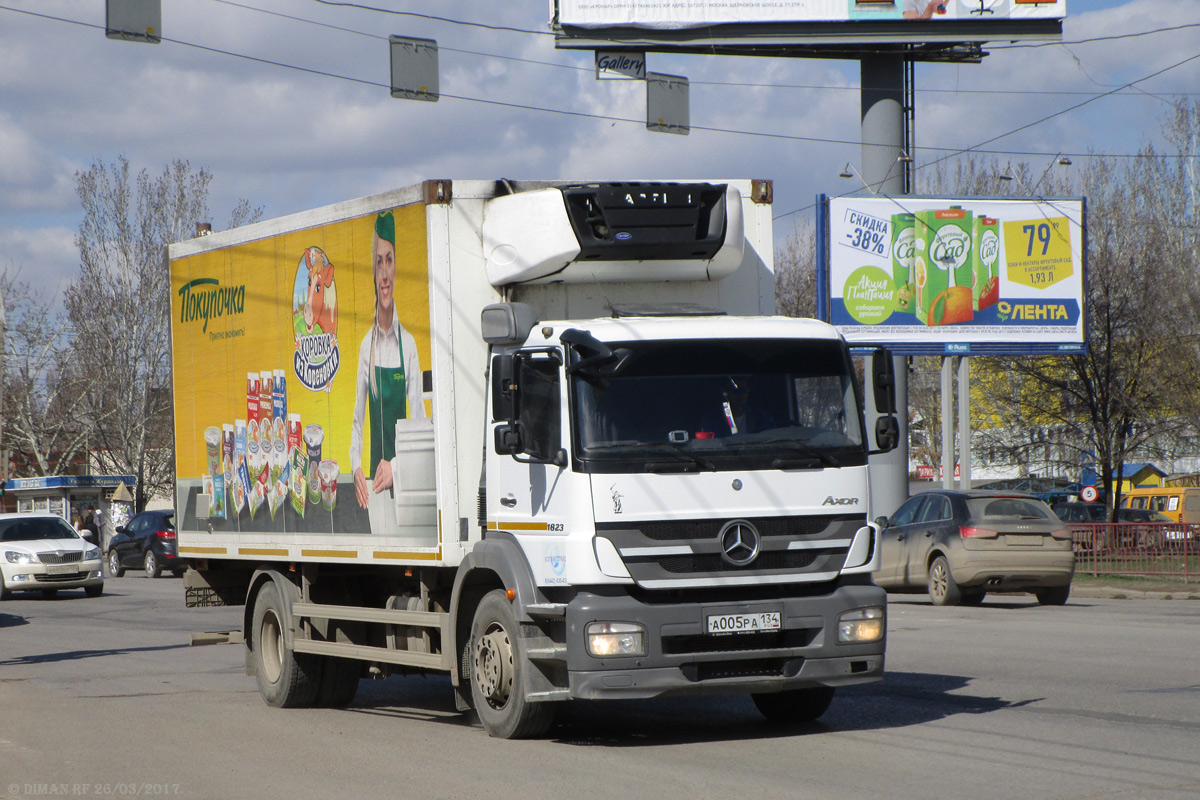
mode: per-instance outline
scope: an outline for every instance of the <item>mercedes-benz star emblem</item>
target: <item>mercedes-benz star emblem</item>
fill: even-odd
[[[726,524],[721,530],[718,537],[724,559],[731,564],[738,566],[744,566],[749,564],[757,557],[760,547],[760,535],[753,525],[744,520],[735,520]]]

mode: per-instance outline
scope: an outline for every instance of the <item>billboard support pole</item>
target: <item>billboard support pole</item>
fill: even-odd
[[[880,196],[899,195],[906,192],[904,177],[905,111],[904,107],[906,71],[903,50],[881,51],[863,56],[860,60],[862,169],[861,176],[872,192]],[[891,452],[870,457],[870,518],[893,513],[908,497],[908,380],[907,356],[894,356],[897,415],[900,427],[898,447]]]
[[[941,430],[941,484],[943,489],[952,489],[954,485],[955,446],[954,439],[955,429],[953,423],[954,369],[954,358],[949,356],[943,356],[941,360],[941,412],[940,416]]]
[[[969,357],[964,356],[959,358],[958,371],[958,450],[961,475],[958,487],[963,490],[971,490],[971,455],[969,410],[970,406],[969,373]]]

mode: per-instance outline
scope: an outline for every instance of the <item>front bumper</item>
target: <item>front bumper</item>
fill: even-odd
[[[823,595],[730,601],[644,602],[630,595],[582,592],[566,606],[569,695],[581,699],[637,699],[671,695],[758,693],[822,686],[836,686],[877,681],[883,676],[886,637],[868,644],[837,644],[837,617],[853,609],[880,608],[886,616],[886,593],[876,585],[862,584],[840,586]],[[646,627],[646,655],[603,658],[592,657],[587,651],[584,630],[593,621],[635,622]],[[781,611],[781,630],[769,633],[712,635],[706,633],[706,617],[716,614],[751,614],[764,611]]]
[[[58,572],[48,569],[47,565],[39,563],[27,564],[6,563],[2,564],[4,585],[7,590],[14,592],[21,592],[80,589],[92,586],[101,586],[104,582],[100,559],[91,559],[70,565],[75,569],[69,572]]]

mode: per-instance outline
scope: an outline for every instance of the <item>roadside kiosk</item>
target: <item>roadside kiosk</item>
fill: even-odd
[[[90,504],[99,513],[100,537],[99,545],[105,551],[116,527],[127,522],[132,513],[133,501],[131,490],[135,485],[135,477],[128,475],[49,476],[11,479],[5,482],[5,493],[16,497],[18,512],[32,512],[51,513],[61,516],[69,522],[73,522],[73,512],[85,513]]]

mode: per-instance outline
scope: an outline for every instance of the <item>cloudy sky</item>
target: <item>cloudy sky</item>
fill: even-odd
[[[105,39],[105,0],[0,0],[0,266],[53,297],[77,274],[78,258],[73,242],[83,212],[73,187],[75,173],[121,156],[155,174],[176,157],[212,171],[211,223],[223,230],[234,205],[243,197],[272,217],[408,185],[427,178],[634,179],[773,178],[777,237],[808,216],[817,193],[841,194],[854,187],[837,176],[847,162],[861,164],[858,64],[847,61],[649,54],[649,70],[689,77],[692,131],[687,137],[646,131],[644,86],[636,82],[595,80],[591,53],[555,49],[545,0],[506,2],[367,0],[362,5],[306,0],[163,0],[162,44],[146,45]],[[1160,139],[1161,124],[1174,99],[1200,92],[1200,0],[1069,0],[1062,44],[1031,46],[990,45],[982,64],[917,66],[916,165],[968,148],[1028,162],[1036,176],[1062,152],[1078,158],[1092,150],[1121,156]],[[436,103],[395,100],[389,95],[388,34],[438,40],[442,99]]]

